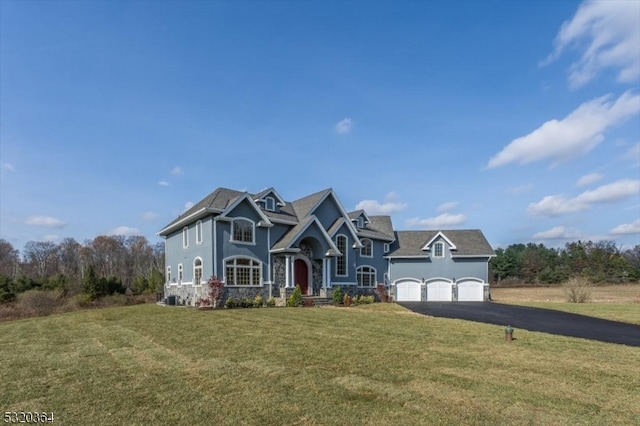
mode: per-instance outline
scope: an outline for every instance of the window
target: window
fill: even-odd
[[[262,269],[262,265],[259,261],[248,258],[237,257],[226,261],[225,269],[226,273],[226,285],[243,286],[257,286],[261,285],[262,281],[261,273]]]
[[[390,249],[390,245],[389,243],[385,243],[384,246],[384,252],[387,253],[388,253]]]
[[[265,200],[265,206],[266,210],[273,211],[275,211],[275,202],[274,198],[270,197],[267,197]]]
[[[363,239],[362,242],[363,246],[361,247],[360,252],[361,256],[368,257],[372,257],[372,240],[368,239]]]
[[[346,270],[347,258],[347,239],[344,235],[340,235],[336,237],[336,245],[341,254],[340,256],[336,257],[336,275],[341,276],[347,276]]]
[[[183,277],[183,266],[184,265],[180,264],[178,266],[178,282],[181,283],[182,283]]]
[[[202,221],[198,221],[196,224],[196,242],[197,244],[201,244],[203,240],[202,227]]]
[[[357,228],[363,228],[364,226],[363,219],[362,217],[358,217],[356,221],[356,224]]]
[[[365,287],[372,287],[376,285],[376,271],[374,268],[367,266],[363,266],[358,268],[356,273],[358,286]]]
[[[183,246],[184,248],[188,247],[188,227],[184,227],[183,230]]]
[[[167,266],[167,273],[166,271],[167,277],[167,282],[170,283],[171,281],[171,266]]]
[[[236,242],[253,243],[254,241],[254,224],[252,221],[245,219],[234,219],[232,226],[232,241]]]
[[[196,285],[200,285],[202,280],[203,270],[202,265],[202,261],[199,257],[194,260],[194,277],[193,284]]]
[[[433,249],[433,256],[436,257],[444,257],[444,245],[442,242],[438,242],[434,244]]]

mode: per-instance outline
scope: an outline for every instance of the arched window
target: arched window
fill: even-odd
[[[183,266],[184,265],[180,264],[178,266],[178,281],[181,285],[183,278]]]
[[[368,239],[362,239],[361,242],[362,242],[362,246],[360,250],[360,252],[361,256],[368,257],[372,257],[372,246],[373,248],[372,240]]]
[[[357,282],[358,286],[365,287],[372,287],[376,285],[376,272],[375,268],[368,266],[362,266],[356,269]]]
[[[347,274],[346,268],[347,262],[347,240],[346,236],[342,235],[338,235],[336,238],[336,245],[341,254],[336,257],[336,275],[341,276],[346,276]]]
[[[247,219],[238,218],[233,220],[232,229],[232,233],[231,238],[233,242],[254,243],[254,223]]]
[[[171,266],[167,266],[166,279],[167,283],[171,283]]]
[[[197,244],[201,244],[203,240],[202,225],[202,221],[197,221],[196,224],[196,242]]]
[[[250,258],[236,257],[227,260],[225,264],[225,284],[229,286],[260,286],[262,283],[262,262]]]
[[[184,227],[183,230],[183,246],[184,248],[188,247],[188,227]]]
[[[201,284],[203,272],[202,261],[199,257],[194,260],[194,277],[193,284],[195,285],[199,285]]]

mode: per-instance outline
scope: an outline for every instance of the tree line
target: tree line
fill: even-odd
[[[548,248],[541,244],[513,244],[505,248],[499,248],[495,250],[496,256],[490,260],[490,276],[493,284],[526,284],[530,285],[541,284],[557,284],[562,283],[573,277],[583,277],[596,284],[603,283],[620,283],[640,280],[640,244],[628,249],[622,250],[616,246],[615,242],[606,240],[598,242],[580,241],[567,243],[563,248]]]
[[[49,290],[61,290],[68,296],[85,293],[92,299],[111,294],[130,292],[137,294],[160,290],[164,281],[164,244],[160,242],[153,245],[143,236],[99,236],[82,244],[71,238],[67,238],[58,243],[43,241],[28,241],[21,253],[5,240],[0,238],[0,302],[9,302],[15,300],[18,294],[32,289]]]

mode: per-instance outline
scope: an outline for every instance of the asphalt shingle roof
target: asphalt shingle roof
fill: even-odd
[[[388,256],[393,257],[416,256],[426,256],[428,253],[422,250],[425,244],[440,232],[454,244],[458,248],[453,252],[455,256],[489,256],[495,254],[493,250],[480,230],[438,230],[416,231],[395,231],[396,241],[392,246],[391,251]]]

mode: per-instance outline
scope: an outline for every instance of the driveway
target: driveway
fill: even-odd
[[[640,325],[619,322],[552,310],[487,302],[399,302],[400,305],[417,313],[437,317],[461,319],[504,326],[510,325],[515,328],[514,336],[517,340],[517,328],[522,329],[560,335],[640,347]]]

